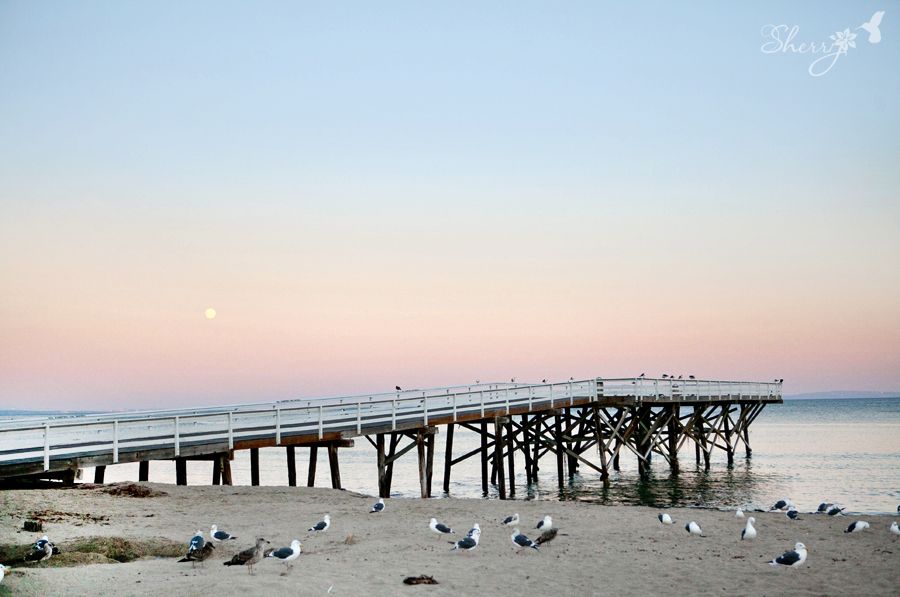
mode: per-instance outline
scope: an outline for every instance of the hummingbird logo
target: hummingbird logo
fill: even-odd
[[[869,33],[868,40],[869,43],[876,44],[881,41],[881,35],[880,26],[885,12],[884,10],[875,12],[868,22],[862,24],[856,29],[862,29]]]

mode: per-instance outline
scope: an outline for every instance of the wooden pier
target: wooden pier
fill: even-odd
[[[502,499],[515,496],[516,455],[520,453],[527,484],[536,483],[540,467],[549,458],[560,488],[583,466],[607,481],[625,453],[635,456],[641,474],[646,474],[655,455],[664,460],[675,474],[680,468],[678,453],[687,441],[694,443],[696,465],[709,469],[712,450],[724,450],[730,465],[741,446],[750,457],[749,427],[767,404],[782,403],[781,383],[638,378],[616,379],[598,378],[558,383],[498,383],[404,391],[385,394],[289,401],[221,407],[0,420],[0,483],[22,485],[39,479],[73,483],[79,468],[96,467],[94,481],[102,484],[107,465],[139,461],[139,481],[148,480],[150,461],[174,461],[177,484],[187,484],[187,460],[210,460],[212,484],[232,484],[231,462],[236,450],[250,450],[251,485],[259,485],[259,448],[284,446],[289,485],[297,485],[296,448],[310,449],[307,485],[314,486],[319,447],[327,451],[332,487],[341,488],[339,451],[363,437],[373,448],[380,496],[390,497],[394,462],[414,449],[418,458],[421,497],[431,497],[436,433],[444,426],[446,434],[442,488],[449,493],[452,466],[470,458],[480,459],[482,490],[486,496],[493,485]],[[454,434],[459,426],[480,435],[480,447],[463,454],[454,454]],[[593,449],[599,454],[599,465],[584,457]]]

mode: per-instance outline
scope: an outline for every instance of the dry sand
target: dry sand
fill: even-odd
[[[33,595],[243,595],[262,594],[343,595],[458,595],[525,593],[533,595],[733,595],[896,595],[900,579],[900,537],[889,534],[890,517],[865,517],[873,527],[857,534],[842,533],[853,518],[807,514],[793,523],[780,513],[755,513],[760,538],[743,542],[738,538],[745,522],[724,511],[668,509],[677,524],[661,526],[653,509],[567,502],[458,499],[392,499],[383,514],[367,514],[374,499],[339,490],[279,487],[186,487],[150,484],[166,496],[145,498],[108,495],[97,489],[0,491],[0,544],[27,544],[38,536],[18,530],[30,512],[49,508],[71,514],[44,526],[55,543],[91,536],[124,537],[135,540],[163,538],[185,543],[198,527],[207,532],[213,522],[240,538],[219,549],[213,559],[195,568],[171,558],[142,559],[127,563],[93,564],[61,568],[15,564],[0,587],[0,594]],[[262,561],[253,577],[242,567],[224,567],[221,562],[252,543],[256,535],[269,539],[273,546],[287,546],[294,537],[303,541],[303,552],[289,575],[280,575],[285,566],[273,560]],[[501,518],[516,511],[522,516],[521,531],[533,536],[535,522],[549,513],[562,534],[539,552],[515,553]],[[432,515],[454,527],[462,535],[476,521],[483,529],[481,543],[473,553],[452,552],[446,539],[427,529]],[[809,548],[808,562],[800,568],[771,567],[766,563],[799,540]],[[333,524],[327,533],[313,537],[305,530],[330,512]],[[401,584],[405,576],[431,575],[441,584],[412,586]],[[689,520],[699,521],[708,538],[690,537],[682,527]]]

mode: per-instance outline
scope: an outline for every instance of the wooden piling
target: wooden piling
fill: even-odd
[[[722,415],[724,418],[724,430],[726,445],[727,462],[729,466],[734,465],[734,445],[732,439],[732,434],[730,416],[730,411],[731,407],[730,403],[725,403],[722,407]]]
[[[318,447],[314,445],[310,447],[309,461],[308,468],[308,474],[307,487],[315,487],[315,482],[317,463],[317,457]]]
[[[216,486],[221,484],[221,465],[219,457],[214,457],[212,461],[212,485]]]
[[[558,488],[563,491],[565,485],[564,480],[565,473],[564,468],[564,452],[562,434],[562,424],[560,415],[556,414],[554,417],[554,432],[555,448],[557,465]]]
[[[187,479],[186,460],[183,458],[175,458],[176,472],[176,485],[187,485]]]
[[[533,463],[531,455],[530,444],[528,443],[532,441],[529,432],[529,417],[524,413],[521,417],[522,439],[522,448],[525,462],[526,484],[529,486],[533,484],[536,480],[533,474]]]
[[[260,482],[259,467],[259,448],[251,448],[250,451],[251,484],[253,486],[259,486]]]
[[[483,495],[487,496],[489,491],[488,480],[488,445],[487,424],[486,420],[482,420],[480,425],[481,445],[481,470]]]
[[[450,480],[452,464],[452,455],[454,431],[455,425],[451,422],[447,427],[447,436],[445,448],[445,458],[443,476],[443,491],[448,494],[450,490]]]
[[[680,419],[680,406],[676,404],[672,404],[669,408],[669,414],[670,418],[667,427],[667,433],[668,453],[671,473],[677,475],[679,471],[678,450],[678,446],[679,432],[678,427]]]
[[[104,479],[106,466],[95,466],[94,477],[94,484],[104,484]]]
[[[515,497],[515,435],[513,431],[513,426],[511,421],[506,424],[506,432],[508,451],[508,460],[507,464],[508,472],[509,489],[508,494],[510,498]]]
[[[295,487],[297,484],[296,459],[295,446],[286,446],[286,458],[288,482],[288,486]]]
[[[222,484],[230,486],[233,485],[232,473],[231,464],[231,459],[229,454],[224,454],[220,456],[222,476]]]
[[[376,434],[376,454],[378,477],[379,497],[384,498],[389,498],[389,493],[386,489],[386,471],[385,434],[383,433]]]
[[[500,500],[503,500],[507,498],[503,456],[503,424],[501,418],[494,418],[494,445],[493,462],[494,468],[497,473],[497,483]]]
[[[425,441],[423,432],[418,430],[415,437],[418,461],[418,465],[420,486],[420,498],[428,498],[427,483],[427,477],[425,451]]]
[[[149,461],[139,461],[139,471],[138,478],[139,482],[149,482]]]
[[[337,489],[342,489],[339,466],[338,451],[338,445],[333,442],[328,444],[327,448],[329,461],[330,471],[331,476],[332,488]]]
[[[434,462],[435,438],[436,429],[432,428],[426,437],[426,479],[427,497],[432,497],[432,486]]]
[[[601,470],[602,468],[601,479],[605,485],[609,484],[608,460],[606,444],[603,437],[602,424],[599,414],[599,409],[596,405],[592,405],[592,410],[594,426],[595,439],[600,457],[601,461]]]

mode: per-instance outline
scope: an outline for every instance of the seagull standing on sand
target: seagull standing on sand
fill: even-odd
[[[894,521],[890,527],[890,531],[891,533],[896,535],[900,535],[900,527],[896,521]]]
[[[449,542],[455,546],[451,550],[461,550],[467,552],[473,551],[477,546],[480,539],[480,530],[474,527],[469,536],[463,538],[455,542]]]
[[[327,531],[330,526],[331,521],[329,513],[323,517],[323,520],[317,523],[308,529],[308,531],[315,531],[316,533],[323,532]]]
[[[454,534],[454,531],[448,526],[444,524],[437,521],[436,518],[431,518],[429,525],[429,528],[433,531],[439,534]]]
[[[817,513],[825,513],[834,505],[831,503],[823,502],[818,506]]]
[[[467,537],[471,537],[476,534],[480,535],[481,531],[479,523],[474,523],[473,527],[467,532]]]
[[[703,537],[702,529],[695,521],[691,521],[685,525],[685,529],[689,534]]]
[[[539,549],[537,544],[526,536],[520,533],[519,529],[517,527],[511,536],[511,540],[518,553],[524,548],[531,548],[535,550]]]
[[[735,513],[735,517],[738,518],[744,518],[745,516],[743,510],[740,508],[738,508]]]
[[[845,508],[837,504],[832,504],[827,511],[827,515],[831,516],[842,515],[842,513]]]
[[[552,520],[550,516],[546,515],[536,526],[535,528],[540,530],[552,528]]]
[[[807,555],[806,547],[802,542],[797,542],[793,550],[788,551],[774,559],[769,563],[772,565],[797,566],[801,565],[806,561]]]
[[[852,533],[861,531],[866,529],[870,526],[868,522],[864,521],[855,521],[848,526],[844,533]]]
[[[385,507],[384,498],[379,498],[378,502],[373,505],[369,513],[379,513],[384,511]]]
[[[253,565],[257,564],[263,557],[264,546],[270,542],[262,538],[257,538],[255,546],[242,551],[232,557],[232,560],[222,563],[227,566],[242,565],[248,566],[248,574],[253,574]]]
[[[538,545],[543,545],[555,539],[558,533],[558,528],[549,528],[551,529],[544,530],[535,542]]]
[[[294,539],[289,547],[283,547],[270,552],[265,556],[268,558],[275,558],[281,560],[289,571],[293,566],[290,562],[298,558],[301,552],[301,543],[298,539]]]
[[[671,525],[674,521],[668,513],[660,513],[657,517],[660,523],[667,525]]]
[[[213,541],[218,542],[230,540],[236,540],[238,537],[233,536],[229,533],[218,529],[214,523],[211,527],[210,536]]]
[[[742,530],[741,535],[741,540],[749,540],[757,538],[757,532],[753,525],[755,522],[755,518],[750,516],[747,520],[746,527]]]
[[[797,509],[795,508],[791,508],[786,512],[786,516],[791,520],[800,520],[799,513]]]
[[[1,584],[5,575],[6,566],[5,566],[2,564],[0,564],[0,582]]]
[[[518,525],[520,521],[519,514],[515,513],[514,515],[508,516],[503,520],[503,524],[507,526],[513,526]]]
[[[202,530],[197,529],[196,534],[190,539],[188,553],[202,549],[205,543]]]
[[[202,548],[190,550],[187,553],[182,559],[178,560],[179,563],[191,561],[193,568],[196,562],[203,562],[213,554],[214,548],[214,544],[211,542],[206,542]]]

